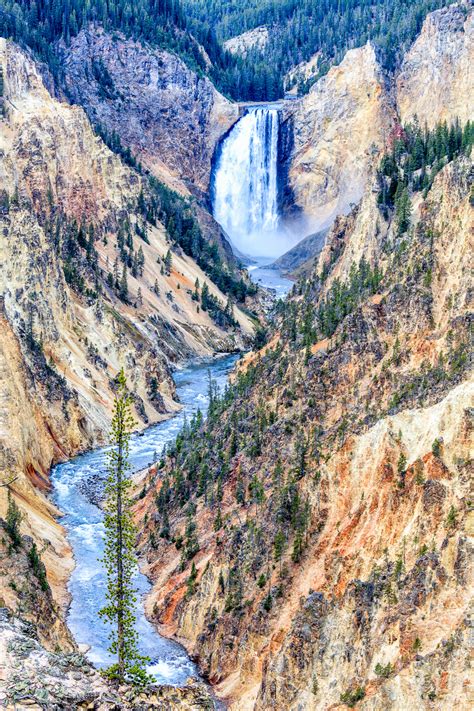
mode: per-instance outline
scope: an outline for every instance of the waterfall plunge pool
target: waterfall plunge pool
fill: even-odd
[[[78,456],[53,468],[51,475],[54,491],[53,499],[63,514],[61,521],[67,532],[69,542],[72,547],[76,564],[68,585],[71,601],[67,617],[67,623],[77,643],[88,645],[87,658],[99,668],[109,665],[114,659],[109,653],[108,626],[98,617],[98,611],[105,605],[106,575],[100,560],[103,554],[104,542],[103,512],[90,499],[87,493],[87,484],[106,473],[106,452],[108,448],[104,447]],[[189,420],[199,407],[205,415],[208,405],[208,371],[221,389],[239,356],[233,355],[192,365],[174,374],[177,390],[183,409],[172,418],[133,435],[130,444],[131,471],[136,472],[152,462],[156,451],[159,456],[165,444],[173,440],[182,428],[185,415]],[[135,581],[139,599],[136,611],[140,652],[151,659],[148,670],[160,684],[183,685],[189,676],[198,676],[197,668],[180,645],[161,636],[145,616],[143,598],[150,589],[150,584],[146,577],[137,570]]]

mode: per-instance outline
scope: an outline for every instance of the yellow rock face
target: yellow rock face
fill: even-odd
[[[22,531],[37,539],[57,601],[65,604],[65,582],[73,564],[63,533],[54,519],[56,512],[47,498],[49,468],[53,463],[106,441],[114,395],[112,383],[119,369],[125,365],[130,390],[136,395],[136,421],[141,426],[165,418],[178,409],[168,362],[235,348],[254,328],[248,317],[237,308],[234,315],[241,327],[233,333],[220,329],[202,309],[199,313],[191,295],[197,278],[225,305],[226,299],[190,257],[175,253],[170,275],[162,273],[161,261],[170,246],[163,226],[148,226],[148,243],[135,236],[135,249],[142,247],[146,263],[142,275],[128,278],[130,303],[124,305],[107,287],[95,301],[79,296],[66,284],[60,250],[48,221],[54,204],[65,220],[100,226],[104,237],[95,242],[103,281],[117,259],[116,232],[125,218],[137,222],[136,206],[143,179],[123,164],[94,133],[84,110],[52,99],[31,59],[12,43],[0,39],[0,62],[4,79],[3,114],[0,120],[0,187],[3,205],[0,214],[0,320],[2,335],[0,342],[0,483],[15,477],[11,489],[24,516]],[[7,488],[0,486],[0,516],[5,516]],[[150,378],[157,380],[159,399],[150,397]]]
[[[304,214],[303,229],[305,233],[315,232],[331,223],[336,216],[348,211],[351,203],[356,204],[361,198],[368,178],[370,167],[378,161],[380,149],[386,145],[395,117],[373,46],[368,43],[365,47],[349,51],[340,65],[331,69],[328,74],[314,85],[308,95],[290,105],[288,110],[293,128],[294,143],[289,170],[290,187],[296,204]]]
[[[474,117],[474,15],[472,11],[467,15],[459,3],[433,13],[427,17],[420,35],[404,59],[397,81],[397,104],[402,123],[406,123],[417,116],[421,126],[426,123],[430,129],[439,121],[445,120],[449,123],[459,118],[462,125]]]

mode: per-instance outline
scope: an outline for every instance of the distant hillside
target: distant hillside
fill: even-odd
[[[293,67],[321,50],[320,76],[325,73],[333,62],[338,62],[348,49],[365,44],[371,38],[380,49],[386,67],[392,69],[418,32],[427,13],[448,4],[448,0],[375,0],[370,4],[363,0],[261,0],[226,1],[218,0],[137,0],[132,4],[119,0],[113,3],[100,0],[74,0],[64,3],[47,0],[37,3],[26,0],[0,0],[0,35],[32,48],[38,58],[46,61],[56,76],[62,70],[57,50],[57,41],[61,39],[67,43],[92,21],[108,30],[119,30],[127,36],[176,53],[193,69],[208,75],[222,92],[238,100],[271,100],[282,96],[284,75]],[[223,41],[265,24],[270,28],[268,42],[263,49],[260,43],[240,57],[224,49]],[[303,82],[298,90],[305,91],[310,87]]]
[[[340,62],[347,50],[365,44],[370,38],[380,50],[385,68],[394,69],[404,52],[419,32],[426,15],[433,10],[451,4],[448,0],[343,0],[183,0],[188,25],[197,37],[205,37],[211,22],[219,41],[224,41],[260,26],[269,27],[269,38],[263,49],[261,44],[246,52],[244,57],[222,67],[219,78],[221,88],[237,97],[260,100],[282,97],[284,75],[291,69],[321,50],[320,74],[312,78],[311,83],[328,71],[331,64]],[[310,86],[302,83],[298,90],[305,92]],[[238,69],[238,85],[235,87],[235,73]]]

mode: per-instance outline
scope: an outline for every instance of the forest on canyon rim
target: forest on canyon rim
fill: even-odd
[[[474,228],[474,11],[469,0],[137,0],[0,0],[0,707],[10,709],[228,709],[232,711],[443,710],[472,708],[473,494],[472,263]]]

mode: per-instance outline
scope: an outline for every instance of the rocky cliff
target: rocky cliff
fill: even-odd
[[[202,682],[192,680],[183,688],[150,685],[144,692],[129,686],[113,687],[105,681],[98,671],[77,651],[68,652],[64,649],[47,652],[40,644],[31,625],[9,615],[6,609],[0,607],[0,650],[2,662],[2,672],[0,676],[0,699],[3,708],[10,710],[27,708],[36,711],[43,709],[94,709],[98,711],[113,711],[119,708],[129,711],[167,710],[172,711],[198,711],[216,709],[215,702]]]
[[[374,47],[369,43],[365,47],[351,50],[339,66],[331,68],[327,75],[315,83],[308,94],[300,100],[291,102],[286,110],[282,129],[291,135],[283,160],[287,165],[288,181],[286,202],[290,218],[296,218],[296,228],[305,234],[326,228],[337,215],[347,212],[352,204],[357,204],[362,197],[371,167],[375,164],[379,152],[387,142],[396,117],[386,78],[379,65]]]
[[[143,563],[154,584],[146,605],[150,617],[164,633],[181,639],[234,710],[358,708],[376,710],[472,708],[468,633],[473,585],[472,544],[472,275],[468,269],[473,247],[471,131],[439,130],[438,160],[427,154],[422,168],[403,147],[408,139],[399,124],[417,114],[432,127],[441,119],[472,117],[469,87],[472,28],[467,12],[456,6],[430,17],[403,64],[396,86],[381,70],[372,45],[353,50],[284,115],[283,142],[292,200],[308,228],[331,223],[323,250],[284,306],[279,306],[265,347],[244,357],[227,392],[213,398],[207,424],[194,417],[163,460],[142,475],[136,509]],[[21,513],[21,542],[16,545],[8,521],[0,530],[0,603],[26,622],[0,614],[0,637],[6,668],[0,671],[0,702],[106,708],[207,708],[211,702],[201,689],[153,690],[144,698],[125,688],[119,701],[79,655],[65,625],[66,582],[74,561],[50,500],[48,473],[53,463],[105,440],[119,367],[125,364],[138,425],[154,422],[177,410],[170,366],[182,358],[245,347],[253,328],[243,274],[220,257],[226,246],[219,233],[211,243],[204,240],[195,217],[213,234],[215,223],[189,195],[206,191],[214,145],[235,119],[235,109],[171,55],[89,27],[64,50],[64,90],[85,108],[52,98],[30,56],[8,41],[0,40],[0,253],[3,268],[0,274],[0,516],[5,519],[8,489]],[[244,294],[239,307],[208,275]],[[187,198],[176,196],[153,179],[159,176]],[[431,83],[434,100],[430,110],[423,88]],[[99,124],[114,153],[91,127]],[[445,105],[436,87],[447,81]],[[382,152],[393,150],[381,169]]]
[[[339,66],[331,68],[326,76],[317,81],[306,96],[287,105],[284,111],[283,131],[286,137],[282,150],[285,175],[289,176],[283,203],[289,222],[304,235],[328,226],[336,216],[349,212],[351,204],[358,204],[382,152],[398,133],[399,127],[413,120],[417,116],[421,126],[432,128],[438,122],[444,120],[451,124],[457,117],[463,124],[474,115],[473,40],[473,16],[471,3],[457,3],[433,13],[425,21],[419,36],[405,56],[400,68],[394,76],[383,74],[372,44],[350,51]]]
[[[245,57],[250,50],[263,50],[267,46],[269,39],[269,29],[265,26],[259,26],[232,38],[224,42],[223,47],[231,53]]]
[[[419,36],[405,57],[396,81],[397,104],[402,123],[406,123],[417,116],[421,125],[427,124],[431,129],[438,120],[446,120],[449,124],[457,118],[464,123],[474,115],[474,73],[472,69],[474,62],[474,15],[469,3],[457,3],[428,15]]]
[[[355,707],[374,710],[471,708],[473,700],[469,677],[469,623],[474,582],[472,560],[472,399],[474,384],[469,356],[472,322],[472,283],[467,266],[472,247],[472,161],[470,155],[456,157],[440,171],[424,196],[416,187],[410,195],[409,227],[390,209],[386,212],[376,187],[369,185],[359,207],[337,220],[309,279],[301,281],[287,307],[281,309],[270,340],[261,351],[244,357],[230,392],[214,405],[204,429],[193,424],[158,471],[149,470],[146,496],[136,508],[142,523],[141,548],[154,584],[148,610],[163,631],[184,641],[232,709],[322,709]]]
[[[64,73],[64,88],[69,98],[83,107],[93,124],[98,124],[110,134],[116,133],[123,145],[131,150],[135,157],[162,179],[178,188],[181,181],[189,187],[206,191],[209,185],[212,156],[219,140],[238,118],[238,107],[219,94],[208,79],[195,74],[176,55],[141,44],[116,34],[112,35],[95,26],[83,31],[61,50]]]

